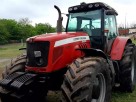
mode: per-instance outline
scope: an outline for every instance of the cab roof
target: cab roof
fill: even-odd
[[[96,10],[100,9],[109,10],[110,10],[114,11],[117,16],[118,14],[115,9],[108,5],[102,2],[89,3],[87,4],[84,2],[79,5],[69,7],[68,12],[71,13],[84,12]]]

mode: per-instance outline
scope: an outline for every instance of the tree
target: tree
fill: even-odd
[[[27,18],[24,18],[20,19],[17,25],[18,25],[18,32],[20,36],[20,38],[24,40],[29,37],[35,35],[36,32],[35,31],[34,27],[30,24],[30,20]]]
[[[28,19],[30,18],[21,18],[18,23],[19,23],[23,25],[27,25],[31,23],[32,22]]]
[[[9,36],[9,34],[7,30],[4,25],[5,24],[0,23],[0,44],[4,44],[8,42],[8,40],[7,40]]]
[[[3,22],[5,25],[5,27],[10,35],[9,36],[8,40],[18,40],[19,38],[18,32],[17,21],[11,19],[7,20],[9,19],[4,19]]]
[[[41,34],[45,33],[49,33],[56,32],[56,28],[52,27],[49,23],[40,23],[36,24],[36,26],[31,25],[31,21],[27,18],[23,18],[21,19],[17,22],[16,20],[10,19],[0,19],[0,44],[3,44],[8,42],[12,40],[19,41],[21,41],[22,38],[25,42],[26,38],[27,38],[32,36]]]
[[[132,23],[134,24],[131,24],[131,28],[136,28],[136,23]]]
[[[37,34],[51,33],[55,32],[56,30],[56,28],[54,28],[48,23],[42,24],[44,23],[38,23],[37,25],[36,23],[35,29]]]

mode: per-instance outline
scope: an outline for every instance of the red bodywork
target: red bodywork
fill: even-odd
[[[111,51],[111,54],[110,55],[112,60],[121,60],[124,50],[126,44],[129,39],[129,37],[122,37],[118,36],[118,38],[117,36],[113,43]]]
[[[47,34],[40,35],[32,37],[27,39],[27,41],[31,41],[35,42],[42,41],[49,41],[50,43],[49,53],[48,58],[48,63],[46,67],[41,68],[36,67],[32,67],[26,66],[26,70],[38,72],[43,72],[50,73],[61,69],[64,68],[74,60],[84,55],[80,50],[76,50],[76,49],[81,48],[90,48],[90,41],[89,37],[86,33],[80,32],[72,32],[74,33],[69,33]],[[111,51],[111,59],[114,60],[120,60],[122,57],[123,52],[126,44],[129,38],[125,37],[117,37],[114,41]]]
[[[89,37],[86,33],[80,32],[74,33],[74,32],[72,33],[66,33],[50,34],[45,34],[33,37],[27,39],[27,41],[29,41],[33,40],[33,42],[44,41],[49,41],[50,43],[49,53],[48,58],[48,63],[47,67],[40,68],[36,68],[35,66],[35,68],[27,66],[26,70],[38,72],[50,72],[48,73],[59,70],[66,67],[66,65],[70,64],[73,60],[84,55],[83,54],[81,51],[75,49],[80,48],[90,48],[90,42]],[[86,40],[83,38],[87,38]]]

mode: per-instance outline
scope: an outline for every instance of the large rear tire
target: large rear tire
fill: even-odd
[[[98,57],[88,57],[86,58],[80,58],[76,60],[70,65],[68,70],[66,74],[65,73],[65,78],[63,83],[62,86],[62,96],[61,101],[64,102],[110,102],[111,97],[112,81],[110,74],[110,69],[108,64],[105,59]]]
[[[119,61],[120,73],[120,87],[121,91],[129,92],[133,92],[134,88],[136,84],[136,58],[135,45],[131,43],[127,43],[124,51],[123,56],[120,62]]]

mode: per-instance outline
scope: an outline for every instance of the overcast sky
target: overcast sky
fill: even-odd
[[[0,0],[0,18],[13,19],[19,20],[21,18],[29,18],[32,22],[32,24],[39,23],[45,23],[45,22],[49,23],[53,26],[56,26],[56,21],[58,17],[57,12],[54,8],[54,5],[56,5],[60,7],[63,13],[68,13],[68,7],[79,4],[82,2],[88,2],[86,3],[93,2],[97,2],[97,1],[106,3],[110,5],[117,10],[118,14],[119,14],[117,18],[118,24],[118,25],[123,24],[124,24],[125,20],[125,15],[128,24],[136,23],[136,0]],[[65,28],[66,22],[67,16],[66,18],[64,15],[64,20],[63,25]]]

